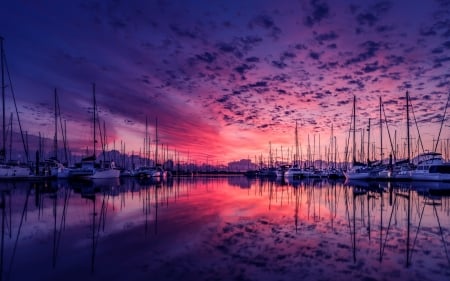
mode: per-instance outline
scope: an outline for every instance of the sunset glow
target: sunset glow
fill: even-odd
[[[96,94],[101,122],[105,122],[109,150],[124,143],[128,154],[142,150],[145,136],[145,121],[148,117],[151,142],[155,144],[155,125],[158,118],[158,142],[179,153],[181,158],[203,162],[220,163],[269,154],[269,142],[279,158],[293,152],[295,120],[299,125],[299,141],[303,155],[315,144],[315,159],[326,159],[326,147],[330,145],[331,125],[336,136],[339,159],[343,161],[351,120],[353,95],[357,100],[358,144],[371,119],[370,141],[377,151],[373,156],[380,159],[379,98],[382,98],[391,138],[395,138],[401,156],[406,135],[405,93],[409,91],[417,124],[412,120],[411,130],[414,155],[420,153],[418,130],[426,150],[433,151],[439,132],[450,90],[450,52],[449,1],[304,1],[109,1],[103,2],[69,1],[8,1],[0,10],[0,34],[4,39],[5,52],[22,124],[30,139],[41,135],[47,138],[46,149],[50,152],[53,135],[53,95],[55,87],[58,92],[62,118],[67,122],[67,136],[72,152],[82,154],[92,143],[91,131],[92,83],[96,83]],[[447,160],[449,155],[450,124],[447,111],[438,149]],[[384,157],[392,150],[384,123],[383,141]],[[7,112],[15,112],[8,85]]]

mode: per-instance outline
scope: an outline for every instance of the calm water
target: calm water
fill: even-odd
[[[327,180],[285,182],[254,180],[236,176],[213,178],[176,178],[166,182],[139,182],[133,179],[79,183],[57,181],[33,183],[27,182],[1,183],[2,241],[1,280],[331,280],[450,280],[450,198],[443,195],[429,195],[430,191],[450,187],[448,183],[415,184],[361,183],[346,184]]]

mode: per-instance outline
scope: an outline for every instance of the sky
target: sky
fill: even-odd
[[[411,126],[412,142],[416,145],[419,131],[425,150],[433,150],[433,142],[438,136],[450,89],[450,1],[355,1],[328,1],[322,0],[276,1],[34,1],[4,1],[0,10],[0,34],[4,39],[4,49],[22,125],[29,135],[53,138],[54,90],[58,92],[62,119],[66,120],[68,142],[74,153],[92,149],[92,126],[93,82],[101,122],[105,124],[109,150],[124,143],[127,153],[142,151],[145,135],[145,119],[149,120],[149,135],[154,145],[156,117],[158,121],[158,141],[179,152],[181,156],[202,161],[224,162],[269,154],[269,145],[278,157],[294,150],[296,120],[299,128],[298,138],[304,158],[309,146],[317,158],[326,158],[325,148],[330,146],[331,126],[336,137],[338,152],[343,155],[349,133],[354,95],[356,99],[356,125],[358,142],[367,141],[367,126],[371,118],[370,146],[379,151],[381,144],[379,125],[379,100],[381,96],[392,142],[403,152],[406,133],[405,93],[409,91],[417,124]],[[449,119],[447,115],[440,137],[442,145],[450,138]],[[388,152],[391,148],[384,122],[383,149]],[[9,90],[6,101],[8,115],[15,110]]]

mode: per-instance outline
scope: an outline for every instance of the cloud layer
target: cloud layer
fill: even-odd
[[[293,148],[295,119],[299,121],[301,146],[305,154],[309,139],[322,137],[321,146],[328,145],[332,123],[339,142],[339,150],[343,153],[350,124],[353,94],[357,97],[358,128],[367,128],[369,117],[373,126],[379,118],[379,96],[383,100],[391,134],[396,130],[398,145],[402,146],[406,129],[404,96],[408,90],[413,98],[414,113],[427,149],[432,149],[433,138],[437,137],[449,89],[450,41],[450,1],[309,1],[245,1],[241,3],[234,1],[73,1],[69,3],[31,3],[16,1],[0,11],[0,33],[5,39],[5,50],[24,125],[30,134],[53,136],[53,90],[58,89],[62,115],[67,121],[69,141],[72,147],[84,148],[88,145],[91,132],[89,122],[92,99],[92,83],[96,82],[96,93],[101,118],[105,121],[110,148],[114,140],[127,143],[127,150],[138,151],[143,144],[146,115],[151,121],[151,134],[157,117],[160,142],[202,161],[207,157],[222,161],[267,153],[270,141],[278,149],[283,146],[285,150]],[[376,124],[370,140],[379,144]],[[450,138],[447,121],[441,139]],[[390,151],[385,138],[383,146]]]

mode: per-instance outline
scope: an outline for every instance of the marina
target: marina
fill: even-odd
[[[292,182],[248,178],[241,176],[224,176],[220,177],[181,177],[166,181],[140,181],[133,178],[84,182],[72,182],[66,181],[1,183],[2,217],[2,280],[57,280],[62,278],[66,280],[148,280],[196,280],[200,279],[241,280],[315,280],[328,278],[364,280],[387,280],[395,277],[404,280],[444,280],[450,277],[449,243],[450,201],[448,184],[412,183],[392,184],[384,182],[349,182],[314,179],[297,180]],[[435,192],[446,190],[448,194]]]
[[[392,280],[431,281],[450,280],[450,55],[450,1],[358,0],[134,1],[8,1],[0,8],[0,281],[47,280],[137,280],[234,280],[238,281],[337,280],[388,281]]]

